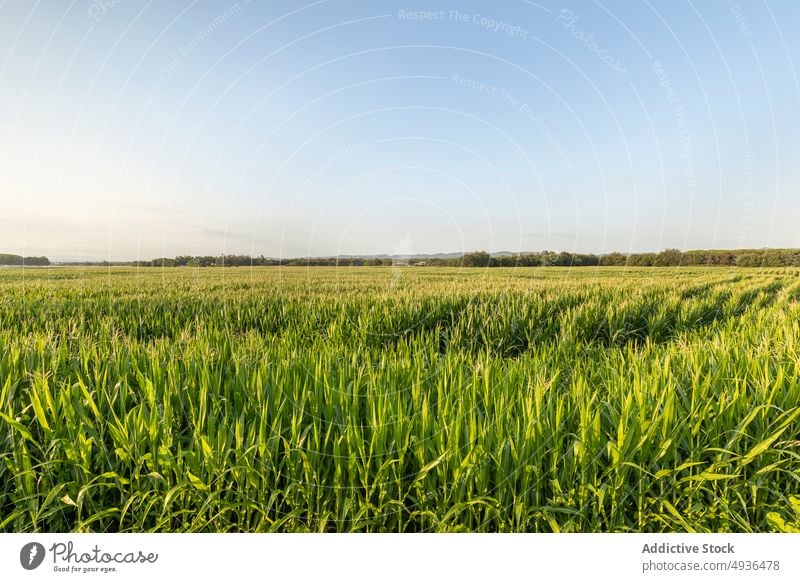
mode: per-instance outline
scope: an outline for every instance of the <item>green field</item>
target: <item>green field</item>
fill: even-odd
[[[790,531],[800,526],[800,271],[711,268],[642,269],[596,268],[463,269],[379,268],[0,269],[0,531],[158,531],[162,532],[301,531],[581,531]]]

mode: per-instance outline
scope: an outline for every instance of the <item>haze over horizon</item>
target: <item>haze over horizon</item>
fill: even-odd
[[[800,83],[795,66],[800,44],[790,25],[800,21],[800,4],[713,3],[535,2],[516,0],[497,6],[478,2],[370,2],[337,0],[218,3],[198,0],[172,3],[78,0],[65,4],[10,0],[0,5],[0,252],[65,260],[130,260],[187,255],[249,254],[282,257],[554,250],[583,253],[800,247],[800,166]]]

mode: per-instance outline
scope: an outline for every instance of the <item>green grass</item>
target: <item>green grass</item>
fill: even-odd
[[[796,529],[800,467],[800,271],[728,269],[436,269],[432,268],[98,269],[0,270],[0,531],[566,531],[775,531]]]

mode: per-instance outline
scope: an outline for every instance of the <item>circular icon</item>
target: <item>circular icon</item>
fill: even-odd
[[[23,568],[27,570],[33,570],[40,566],[45,557],[45,549],[43,545],[37,542],[30,542],[23,546],[20,552],[20,562]]]

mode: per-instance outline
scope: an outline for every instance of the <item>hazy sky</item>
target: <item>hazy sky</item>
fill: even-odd
[[[523,250],[624,251],[800,245],[800,47],[798,2],[710,1],[415,2],[334,0],[247,2],[151,2],[127,0],[0,0],[0,251],[57,258],[127,259],[226,252],[273,256]]]

